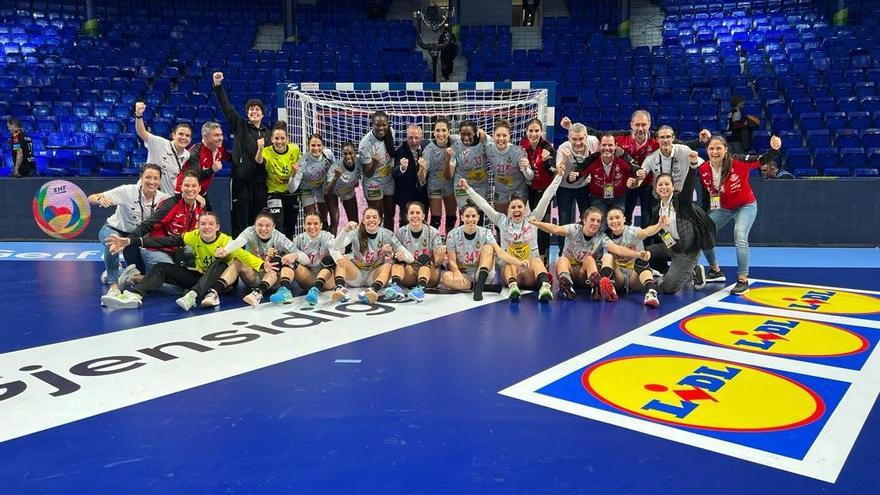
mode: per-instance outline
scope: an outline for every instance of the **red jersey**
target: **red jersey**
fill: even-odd
[[[721,208],[733,210],[756,201],[756,198],[750,186],[749,179],[749,171],[761,167],[761,162],[756,160],[747,162],[734,159],[732,163],[731,170],[726,181],[720,185],[720,191],[714,186],[713,175],[710,163],[707,161],[700,165],[699,174],[703,187],[712,195],[719,194]]]
[[[529,187],[534,190],[541,191],[546,189],[552,181],[554,175],[550,169],[555,163],[555,151],[551,143],[542,138],[535,149],[532,149],[528,139],[525,136],[520,142],[520,146],[525,150],[530,166],[535,175]],[[550,152],[550,156],[545,162],[542,157],[542,154],[545,149]]]
[[[225,149],[222,145],[213,152],[206,146],[201,143],[199,143],[190,148],[190,157],[181,169],[181,173],[178,175],[175,187],[175,192],[179,193],[185,170],[195,170],[199,173],[200,193],[205,197],[213,179],[214,173],[212,168],[215,161],[229,161],[230,157]]]
[[[198,220],[203,211],[198,202],[191,206],[186,204],[180,194],[167,199],[156,208],[153,214],[142,222],[129,236],[134,239],[148,235],[154,238],[181,235],[198,227]],[[155,249],[173,253],[177,248],[172,246]]]
[[[637,144],[632,134],[615,136],[616,144],[632,157],[635,163],[640,166],[648,156],[659,148],[659,143],[655,137],[651,136],[641,145]],[[648,173],[642,185],[643,186],[653,183],[653,175]]]
[[[628,179],[634,177],[631,166],[626,161],[619,157],[615,157],[611,163],[610,172],[606,174],[601,158],[597,159],[586,167],[586,171],[591,177],[589,185],[589,192],[591,196],[598,198],[611,199],[605,197],[605,188],[608,184],[613,190],[613,197],[617,198],[625,195],[627,190],[626,184]]]

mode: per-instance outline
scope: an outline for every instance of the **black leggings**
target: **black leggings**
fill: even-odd
[[[175,285],[195,292],[200,300],[214,285],[228,265],[224,261],[216,260],[203,273],[171,263],[159,263],[155,265],[139,284],[134,287],[133,291],[143,296],[152,291],[158,290],[165,283]]]
[[[270,193],[267,200],[267,206],[281,232],[285,234],[289,239],[294,237],[299,214],[299,198],[297,194],[283,193]]]

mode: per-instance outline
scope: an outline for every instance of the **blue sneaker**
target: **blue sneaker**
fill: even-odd
[[[375,304],[378,299],[378,294],[372,288],[368,288],[358,294],[358,298],[361,303],[366,304]]]
[[[305,298],[306,303],[312,306],[317,305],[318,301],[319,294],[320,292],[317,287],[313,287],[309,289],[309,290]]]
[[[418,303],[423,302],[425,298],[425,293],[423,288],[417,286],[409,291],[408,297]]]
[[[285,304],[289,303],[293,301],[293,296],[289,289],[285,287],[280,287],[275,293],[270,296],[270,301],[275,304]]]
[[[384,299],[387,301],[395,301],[400,300],[406,298],[403,288],[398,285],[397,283],[393,283],[386,288],[384,292]]]

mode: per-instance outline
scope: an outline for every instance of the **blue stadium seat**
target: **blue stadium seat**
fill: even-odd
[[[815,166],[819,168],[834,168],[838,166],[839,162],[839,154],[837,148],[831,147],[825,148],[817,148],[813,150],[813,158]]]
[[[866,148],[880,148],[880,129],[876,128],[869,128],[861,131],[861,139],[862,145]]]
[[[787,148],[784,153],[785,159],[785,168],[789,169],[802,168],[810,168],[812,164],[811,156],[809,150],[802,148]]]
[[[836,111],[836,100],[829,96],[827,97],[814,97],[813,100],[814,108],[816,112],[821,112],[823,113]]]
[[[800,115],[799,124],[799,128],[803,131],[818,129],[822,128],[823,124],[822,114],[817,112],[808,112]]]
[[[866,111],[854,111],[849,113],[848,111],[849,127],[854,129],[861,130],[866,129],[872,126],[872,119],[870,113]]]
[[[757,130],[753,133],[753,137],[752,144],[754,149],[759,150],[765,150],[769,148],[770,135],[770,131],[764,130]]]
[[[857,168],[853,170],[853,177],[876,177],[880,176],[880,171],[876,168]]]
[[[109,149],[104,152],[103,157],[103,163],[107,166],[112,168],[121,169],[126,163],[126,156],[121,152],[117,150]]]
[[[848,177],[850,174],[850,170],[847,168],[838,168],[825,168],[822,175],[829,177]]]
[[[847,116],[845,112],[825,112],[825,127],[831,130],[836,130],[846,128],[848,124],[848,120]]]
[[[856,168],[865,168],[867,156],[864,149],[859,147],[855,147],[853,148],[842,148],[840,154],[840,162],[841,166],[851,169]]]
[[[861,141],[858,130],[853,129],[839,129],[834,134],[834,144],[839,148],[853,148],[861,146]]]
[[[794,169],[792,172],[795,177],[815,177],[819,175],[818,170],[810,168],[805,168],[801,169]]]

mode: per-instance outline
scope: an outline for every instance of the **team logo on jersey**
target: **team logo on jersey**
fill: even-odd
[[[742,296],[752,302],[766,306],[817,313],[836,314],[865,314],[880,313],[880,298],[868,295],[836,290],[791,286],[755,287]]]
[[[647,355],[625,357],[596,362],[583,372],[581,382],[588,392],[611,407],[642,418],[680,426],[714,430],[742,432],[775,431],[800,427],[818,420],[825,412],[824,402],[813,390],[793,380],[766,370],[735,363],[700,357]]]
[[[804,320],[749,314],[711,314],[697,316],[683,320],[680,324],[681,329],[690,336],[705,342],[735,349],[770,354],[807,357],[830,357],[850,355],[865,351],[869,346],[868,340],[862,336],[843,328],[828,324]]]

